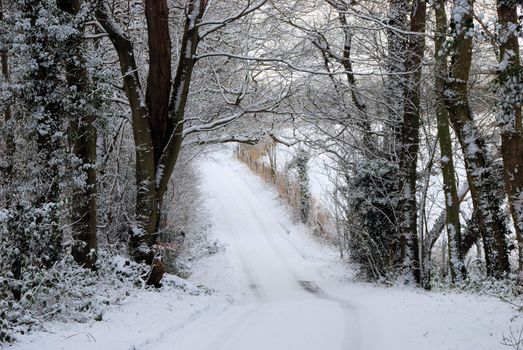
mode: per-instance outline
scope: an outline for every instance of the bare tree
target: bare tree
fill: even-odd
[[[438,131],[438,135],[441,157],[441,166],[444,186],[443,189],[445,196],[445,225],[448,235],[449,255],[449,263],[451,275],[453,280],[464,278],[464,257],[460,248],[461,242],[460,201],[459,202],[455,175],[454,160],[449,122],[449,114],[445,105],[445,82],[448,72],[447,56],[445,53],[445,47],[446,33],[448,25],[444,1],[438,1],[434,6],[436,23],[435,34],[435,65],[434,69],[435,79],[434,85],[436,97],[435,106],[437,119]]]
[[[498,105],[499,110],[497,114],[501,130],[501,150],[503,161],[505,188],[508,198],[509,206],[518,243],[518,262],[519,270],[523,272],[523,176],[519,175],[523,168],[523,137],[522,114],[522,90],[523,70],[521,66],[518,36],[516,31],[518,20],[516,1],[506,0],[497,0],[497,9],[499,28],[499,64],[497,83],[499,100]]]
[[[473,27],[472,13],[473,7],[472,0],[454,2],[453,15],[450,26],[453,37],[453,43],[449,74],[447,81],[447,87],[446,102],[452,126],[458,137],[465,160],[467,177],[475,210],[477,212],[482,236],[488,275],[500,278],[510,270],[508,257],[506,237],[507,231],[501,206],[502,200],[498,194],[499,182],[495,172],[493,163],[489,156],[484,140],[477,128],[468,100],[468,86],[472,56],[473,38],[466,33]]]
[[[202,127],[185,128],[185,114],[195,65],[199,58],[195,55],[202,38],[236,20],[251,13],[261,7],[265,1],[250,3],[236,14],[228,18],[207,23],[201,22],[208,7],[208,0],[190,1],[181,8],[184,14],[183,28],[179,45],[179,55],[175,72],[171,75],[171,44],[169,20],[169,7],[166,0],[157,1],[147,0],[145,4],[145,14],[147,21],[149,68],[145,89],[140,81],[139,68],[135,55],[132,39],[118,23],[106,1],[100,1],[97,8],[97,18],[106,31],[118,54],[125,92],[130,106],[135,147],[136,161],[136,183],[137,191],[135,223],[129,230],[130,236],[129,246],[131,254],[135,260],[153,264],[153,269],[162,264],[152,247],[156,243],[163,198],[179,154],[184,137],[189,133],[208,130],[227,124],[243,113],[211,123]],[[158,284],[161,275],[153,272],[148,282],[152,284]]]

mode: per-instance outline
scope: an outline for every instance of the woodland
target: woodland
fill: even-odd
[[[226,144],[234,148],[238,157],[253,168],[267,166],[267,180],[288,197],[291,186],[296,218],[339,249],[341,258],[357,266],[359,279],[384,284],[409,284],[420,288],[481,289],[487,284],[520,295],[523,275],[523,70],[520,48],[523,36],[523,3],[515,0],[0,0],[0,341],[10,341],[12,333],[53,314],[52,301],[71,291],[80,300],[84,289],[117,274],[111,264],[113,257],[124,256],[132,272],[118,277],[139,285],[160,287],[165,272],[177,273],[175,260],[191,218],[198,209],[197,171],[189,166],[204,150]],[[329,184],[329,204],[321,214],[314,208],[308,175],[313,155],[321,155]],[[277,166],[277,149],[293,149],[293,160],[282,169]]]

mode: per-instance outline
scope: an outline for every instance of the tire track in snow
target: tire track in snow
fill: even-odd
[[[247,281],[248,288],[253,296],[256,300],[263,303],[266,299],[265,294],[260,286],[255,280],[250,270],[249,269],[248,264],[242,252],[234,246],[234,253],[236,257],[240,263],[243,273]],[[226,217],[226,213],[223,209],[225,205],[220,198],[216,197],[213,199],[219,204],[218,209],[221,213],[222,218]],[[226,229],[230,232],[237,236],[234,229],[232,229],[228,220],[222,220],[221,224],[224,224]]]
[[[241,331],[242,326],[245,327],[250,319],[259,311],[261,305],[253,305],[253,307],[242,315],[236,316],[234,321],[230,323],[207,343],[205,347],[206,350],[216,350],[223,349],[226,344],[228,339],[235,334]]]
[[[281,249],[270,234],[265,221],[261,220],[258,213],[252,205],[248,195],[242,190],[244,186],[237,186],[236,191],[244,200],[250,211],[262,229],[263,236],[267,242],[279,259],[296,281],[300,287],[311,295],[317,298],[335,303],[340,307],[343,312],[348,331],[344,334],[343,348],[346,349],[356,350],[361,348],[361,339],[359,329],[359,319],[356,308],[350,302],[330,295],[321,289],[315,282],[303,280],[287,260],[287,259],[281,251]],[[298,254],[298,256],[305,260],[305,256],[302,255],[292,243],[278,235],[279,240],[292,247]],[[238,176],[238,178],[247,189],[251,190],[245,179]],[[260,206],[265,206],[264,202],[260,201],[256,204]],[[284,229],[280,222],[276,220],[278,226]]]
[[[252,200],[244,192],[244,188],[250,189],[248,185],[236,170],[225,164],[216,162],[216,164],[223,173],[229,173],[228,181],[221,184],[222,190],[225,188],[227,193],[235,193],[241,197],[241,201],[226,203],[218,196],[213,197],[218,203],[218,210],[220,211],[221,223],[225,225],[228,232],[234,236],[234,240],[231,244],[242,265],[245,274],[248,278],[248,282],[251,291],[260,296],[259,301],[264,302],[271,300],[264,291],[266,289],[262,279],[258,278],[264,273],[257,272],[256,264],[248,263],[254,259],[253,254],[247,259],[241,249],[237,248],[238,242],[249,240],[249,237],[242,233],[255,233],[259,232],[258,236],[262,238],[266,242],[269,249],[265,253],[269,252],[281,262],[277,266],[280,271],[282,266],[285,267],[288,274],[296,278],[296,275],[279,252],[274,249],[273,244],[269,242],[265,234],[268,230],[265,224],[251,204]],[[232,223],[240,223],[243,217],[255,218],[256,223],[255,227],[248,227],[242,230],[238,230],[232,227]],[[223,209],[233,206],[236,216],[233,218],[227,218],[229,212]],[[266,260],[275,261],[264,254],[260,260]],[[251,197],[255,198],[253,192]],[[261,205],[261,201],[256,202]]]
[[[298,281],[299,285],[305,290],[311,294],[321,299],[327,300],[338,304],[343,311],[346,325],[352,330],[344,334],[343,348],[352,350],[361,349],[362,345],[362,341],[359,330],[359,318],[358,320],[357,310],[352,304],[345,300],[333,296],[327,293],[323,290],[313,281]],[[357,324],[358,329],[354,330],[349,326],[352,324]]]

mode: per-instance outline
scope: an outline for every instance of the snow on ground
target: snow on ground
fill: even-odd
[[[170,288],[162,292],[144,290],[129,297],[120,306],[114,306],[104,314],[102,321],[92,321],[88,323],[69,323],[57,322],[46,325],[47,331],[34,332],[25,336],[18,336],[19,341],[11,346],[5,346],[6,349],[56,350],[109,349],[113,350],[122,349],[140,349],[145,344],[152,344],[162,339],[165,335],[170,333],[190,322],[208,309],[223,304],[224,300],[221,296],[197,295],[203,292],[189,285],[186,290]]]
[[[202,185],[216,237],[225,248],[195,263],[186,291],[171,288],[161,292],[144,291],[128,299],[119,307],[109,310],[102,321],[88,324],[50,324],[49,331],[30,334],[13,346],[13,350],[46,349],[176,350],[221,349],[232,350],[265,349],[277,350],[336,349],[387,349],[460,350],[503,349],[501,342],[504,333],[508,333],[512,317],[517,315],[511,306],[491,297],[459,294],[430,293],[413,289],[384,288],[353,282],[349,268],[338,260],[335,249],[318,243],[303,226],[294,222],[277,198],[277,194],[233,157],[227,148],[200,162]],[[195,293],[206,289],[195,287],[200,284],[212,289],[214,293]]]

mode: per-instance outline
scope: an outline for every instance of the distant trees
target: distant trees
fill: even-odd
[[[310,155],[307,151],[303,149],[299,149],[294,157],[287,165],[287,171],[292,169],[296,171],[297,175],[297,184],[299,188],[299,200],[300,218],[303,223],[307,223],[309,218],[309,214],[311,210],[311,203],[310,184],[309,177],[308,173],[309,169],[308,163],[310,159]]]

